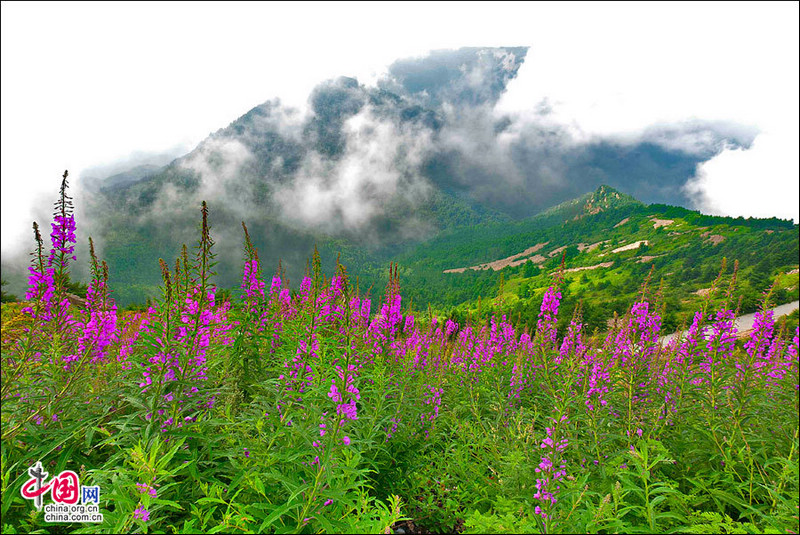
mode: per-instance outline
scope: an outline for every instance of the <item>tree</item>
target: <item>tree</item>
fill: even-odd
[[[523,275],[526,278],[530,278],[536,275],[537,270],[534,262],[529,259],[529,260],[525,262],[524,266]]]
[[[0,302],[4,303],[9,302],[15,302],[19,301],[16,295],[10,294],[4,290],[0,289]],[[0,288],[7,286],[9,283],[5,280],[0,280]]]

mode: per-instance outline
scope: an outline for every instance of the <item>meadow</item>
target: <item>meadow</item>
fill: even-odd
[[[662,346],[664,304],[657,285],[643,277],[638,298],[607,334],[583,328],[580,306],[563,311],[560,274],[543,295],[535,330],[516,325],[499,310],[485,318],[457,322],[403,306],[402,283],[394,266],[382,296],[363,295],[342,264],[326,275],[316,252],[298,289],[288,288],[280,268],[268,276],[243,222],[243,272],[240,291],[226,297],[214,286],[214,244],[207,204],[202,205],[198,242],[169,262],[161,260],[161,298],[144,312],[121,312],[115,307],[106,264],[91,251],[91,280],[84,303],[69,303],[69,267],[75,260],[75,224],[65,174],[47,248],[38,227],[25,304],[4,305],[2,331],[2,533],[191,533],[195,532],[356,533],[430,532],[557,533],[589,532],[798,533],[798,331],[772,319],[768,288],[753,331],[741,338],[736,331],[737,269],[724,263],[683,338]],[[40,461],[51,476],[72,469],[84,485],[99,486],[102,523],[50,523],[22,493],[31,466]],[[565,329],[557,326],[564,316],[571,318]]]

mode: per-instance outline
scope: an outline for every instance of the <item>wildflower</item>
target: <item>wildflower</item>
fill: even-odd
[[[156,489],[147,484],[143,483],[137,483],[136,486],[140,494],[148,493],[152,498],[157,498],[157,493]]]
[[[350,445],[351,441],[351,440],[348,436],[344,436],[343,439],[344,446],[345,445]]]
[[[566,462],[562,457],[562,452],[567,448],[567,439],[554,440],[558,435],[557,430],[561,423],[566,421],[565,415],[558,420],[553,419],[554,428],[546,427],[547,438],[543,439],[540,447],[545,450],[544,455],[535,471],[539,476],[536,481],[536,492],[533,497],[548,509],[558,501],[555,494],[560,487],[556,484],[566,475]],[[546,519],[548,514],[537,506],[536,513]]]
[[[542,340],[551,344],[555,344],[556,338],[556,322],[560,300],[562,296],[561,291],[550,286],[545,293],[541,306],[539,314],[539,319],[537,323],[537,334],[542,335]]]
[[[149,520],[149,512],[142,506],[141,506],[136,509],[135,508],[134,515],[133,513],[134,518],[140,519],[141,521],[146,522]]]

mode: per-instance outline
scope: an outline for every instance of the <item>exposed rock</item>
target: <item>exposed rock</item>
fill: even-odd
[[[643,263],[648,262],[663,255],[647,255],[640,257],[637,261],[637,263]]]
[[[540,255],[531,255],[546,246],[550,242],[539,243],[519,253],[502,259],[491,262],[468,267],[455,268],[444,270],[444,273],[464,273],[467,269],[480,270],[492,269],[496,271],[510,266],[512,267],[520,265],[530,260],[532,262],[536,264],[544,262],[546,259]]]
[[[610,260],[609,262],[605,262],[598,264],[590,266],[579,267],[567,269],[564,270],[565,273],[573,272],[577,272],[587,270],[592,270],[600,268],[607,268],[612,266],[614,262]]]
[[[582,243],[578,244],[577,249],[578,247],[579,252],[590,252],[597,248],[604,243],[605,243],[609,240],[602,240],[604,241],[597,242],[589,245]]]
[[[611,251],[613,253],[617,253],[637,249],[643,244],[645,245],[649,245],[649,240],[641,240],[630,244],[623,246],[617,248]]]
[[[79,308],[84,308],[86,304],[86,299],[80,297],[76,295],[68,293],[66,297],[70,304]]]
[[[650,220],[654,223],[653,224],[655,229],[668,226],[675,222],[673,221],[675,220],[661,219],[654,218]]]

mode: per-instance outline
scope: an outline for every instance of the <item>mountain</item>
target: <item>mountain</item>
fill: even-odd
[[[738,262],[736,297],[741,296],[740,311],[754,312],[772,282],[777,284],[770,297],[775,304],[798,299],[798,258],[800,254],[800,235],[797,225],[785,220],[707,216],[688,209],[662,204],[646,204],[603,184],[598,189],[528,218],[507,223],[489,223],[444,232],[397,256],[405,292],[419,307],[429,304],[458,321],[482,315],[478,303],[484,301],[483,315],[499,309],[534,328],[543,294],[564,262],[563,307],[570,312],[560,317],[566,323],[579,301],[588,326],[603,329],[608,319],[629,309],[651,271],[651,292],[661,287],[661,301],[666,307],[665,326],[676,329],[682,321],[690,321],[686,311],[697,310],[725,262],[728,273],[721,286],[726,291],[734,263]]]
[[[577,219],[612,209],[634,204],[641,204],[638,200],[611,187],[603,184],[599,186],[597,190],[585,194],[581,196],[559,204],[545,210],[538,215],[539,218],[551,218],[567,220],[571,218]]]
[[[609,209],[632,198],[600,192],[602,198],[571,201],[601,185],[625,191],[643,201],[683,205],[690,203],[680,187],[694,174],[697,164],[714,156],[725,146],[746,147],[753,140],[733,137],[712,124],[660,125],[634,140],[594,139],[585,142],[574,139],[568,128],[550,121],[547,103],[532,103],[532,110],[509,115],[497,106],[528,54],[525,46],[435,51],[425,57],[395,61],[375,84],[368,86],[349,76],[320,83],[310,94],[306,112],[287,107],[276,99],[261,104],[207,137],[194,150],[158,169],[134,169],[104,180],[87,193],[85,221],[109,264],[121,303],[140,301],[154,292],[159,280],[157,258],[175,258],[182,243],[194,243],[199,202],[208,200],[220,259],[218,266],[220,285],[231,287],[238,283],[242,220],[248,224],[265,266],[276,266],[280,258],[292,280],[301,275],[315,243],[330,263],[341,252],[343,261],[359,272],[410,251],[419,243],[465,229],[488,229],[495,225],[540,225],[561,213]],[[683,135],[703,143],[684,143]]]

